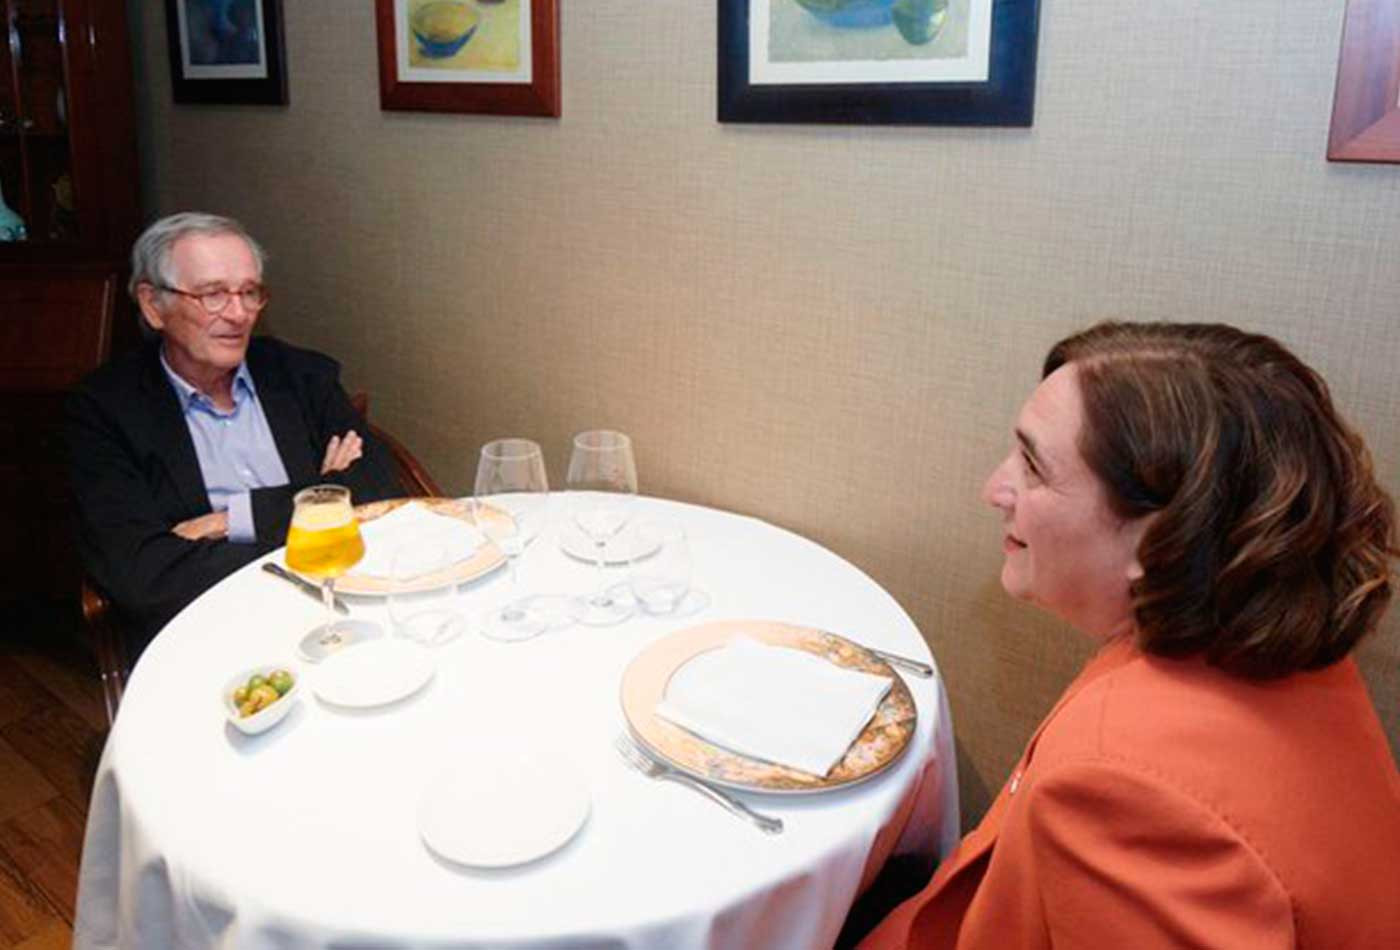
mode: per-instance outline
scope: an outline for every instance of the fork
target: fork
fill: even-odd
[[[649,778],[671,781],[699,792],[737,816],[748,820],[760,830],[769,834],[780,834],[784,827],[781,819],[762,814],[750,808],[742,802],[709,784],[662,763],[640,748],[626,735],[619,735],[614,745],[626,763]]]

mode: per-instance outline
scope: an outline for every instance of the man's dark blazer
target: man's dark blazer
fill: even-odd
[[[386,450],[372,438],[339,384],[339,364],[323,355],[261,336],[251,342],[245,359],[290,484],[251,491],[257,542],[187,541],[170,532],[177,523],[211,512],[207,491],[180,402],[159,361],[159,343],[155,340],[103,367],[81,382],[68,400],[66,424],[73,490],[77,499],[80,549],[85,567],[140,632],[136,652],[178,611],[209,587],[238,568],[284,543],[295,491],[314,483],[335,482],[349,486],[357,503],[403,494]],[[320,467],[329,439],[353,428],[364,440],[364,455],[347,470],[322,477]]]

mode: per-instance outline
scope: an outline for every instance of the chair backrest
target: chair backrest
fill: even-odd
[[[108,601],[83,574],[76,550],[76,535],[66,456],[62,446],[62,405],[68,388],[108,359],[122,273],[117,265],[67,264],[0,268],[0,597],[41,596],[64,599],[79,596],[91,648],[99,669],[109,721],[114,716],[124,682],[125,663],[121,633]]]
[[[366,392],[359,392],[351,397],[351,403],[359,414],[364,417],[370,434],[387,447],[392,457],[399,480],[408,495],[416,497],[437,497],[442,495],[441,489],[424,467],[400,440],[369,420],[370,397]]]
[[[64,391],[103,362],[109,355],[120,272],[112,268],[87,265],[0,271],[0,363],[0,392],[51,393]]]
[[[62,408],[67,389],[106,360],[110,349],[120,273],[116,267],[92,265],[33,266],[0,269],[0,598],[40,595],[58,599],[75,596],[81,571],[73,540],[72,505],[62,433]]]

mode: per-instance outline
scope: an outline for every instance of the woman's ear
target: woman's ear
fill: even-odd
[[[1127,541],[1130,545],[1131,556],[1128,562],[1126,571],[1127,579],[1130,584],[1135,584],[1143,578],[1145,573],[1140,561],[1139,554],[1143,539],[1147,531],[1158,516],[1159,512],[1153,512],[1125,522],[1124,527]]]

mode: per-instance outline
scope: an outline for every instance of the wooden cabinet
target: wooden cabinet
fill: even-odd
[[[0,264],[0,447],[0,601],[33,598],[77,602],[80,569],[74,543],[75,527],[62,425],[62,405],[69,388],[108,357],[115,306],[120,292],[118,272],[104,265],[63,264],[59,266],[25,265],[22,273]]]
[[[127,11],[123,0],[0,0],[0,187],[5,205],[23,220],[24,237],[0,242],[0,600],[62,599],[77,604],[78,577],[60,407],[71,384],[137,334],[131,312],[122,302],[126,260],[140,224]]]
[[[5,42],[0,43],[0,192],[6,205],[24,221],[24,239],[0,242],[0,262],[51,263],[100,259],[115,263],[124,259],[139,227],[131,68],[125,3],[120,0],[0,0]]]

